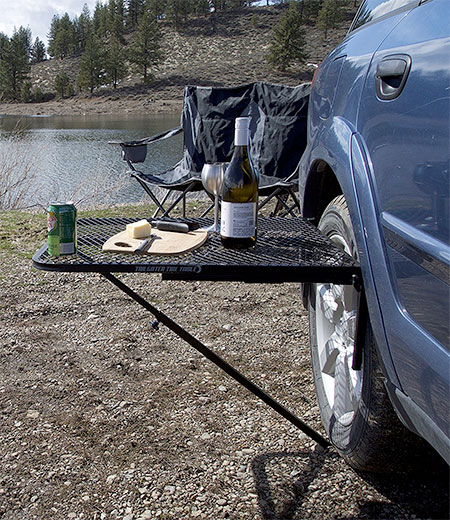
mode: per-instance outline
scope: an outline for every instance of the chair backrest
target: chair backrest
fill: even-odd
[[[183,161],[183,167],[193,172],[201,173],[204,163],[225,162],[229,161],[233,150],[234,128],[234,122],[237,117],[247,115],[251,99],[250,95],[254,84],[228,88],[218,87],[186,86],[185,90],[181,125],[184,131],[184,141],[185,151]]]
[[[295,174],[301,157],[306,146],[307,136],[307,118],[310,84],[304,84],[293,87],[260,82],[254,84],[249,114],[251,118],[250,151],[254,165],[260,174],[269,177],[274,177],[281,180],[289,178]]]
[[[281,179],[287,178],[295,171],[306,144],[306,121],[309,93],[309,84],[292,87],[259,82],[235,87],[214,87],[186,86],[181,121],[184,132],[184,156],[178,167],[199,177],[204,163],[225,162],[230,160],[233,151],[234,129],[234,122],[237,117],[249,115],[251,119],[250,130],[250,153],[254,164],[260,174]]]

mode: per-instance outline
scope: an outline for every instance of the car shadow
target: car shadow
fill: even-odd
[[[251,468],[254,479],[260,515],[263,520],[291,520],[303,518],[318,518],[323,511],[328,509],[329,518],[338,518],[344,520],[406,518],[449,519],[449,468],[439,456],[428,458],[427,467],[416,467],[400,474],[369,474],[353,470],[348,467],[348,477],[360,487],[369,488],[370,492],[362,492],[352,500],[357,503],[357,514],[348,515],[348,508],[343,505],[341,511],[338,503],[326,504],[330,497],[322,492],[331,490],[325,482],[328,477],[332,479],[334,473],[333,466],[338,466],[340,457],[333,449],[317,449],[294,452],[271,452],[257,457],[252,461]],[[272,470],[275,464],[287,468],[297,468],[293,471],[284,470],[283,476]],[[311,515],[310,509],[316,507],[319,516]]]
[[[449,493],[449,467],[440,456],[430,448],[410,469],[400,474],[368,474],[358,473],[360,477],[392,503],[391,511],[386,510],[386,502],[368,501],[361,505],[361,511],[369,518],[394,518],[394,511],[398,512],[399,508],[408,512],[411,518],[444,520],[450,518]]]

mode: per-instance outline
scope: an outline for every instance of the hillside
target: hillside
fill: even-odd
[[[181,33],[177,33],[170,25],[163,23],[165,60],[155,72],[155,79],[150,85],[143,85],[139,77],[130,74],[117,89],[108,88],[100,89],[92,96],[81,94],[67,100],[55,100],[43,103],[17,104],[0,104],[0,114],[45,114],[128,113],[150,110],[159,112],[179,110],[182,102],[183,89],[186,84],[217,85],[232,85],[261,80],[292,85],[311,80],[314,68],[307,64],[293,68],[289,73],[282,74],[270,69],[266,61],[272,31],[284,9],[272,6],[217,13],[215,32],[209,18],[190,19]],[[309,63],[319,63],[344,36],[355,10],[350,6],[340,29],[329,31],[327,40],[323,40],[323,33],[313,26],[306,26],[308,36],[306,48]],[[53,59],[34,65],[31,74],[33,86],[39,85],[44,92],[53,91],[54,77],[64,70],[74,81],[78,72],[79,58],[62,60]]]

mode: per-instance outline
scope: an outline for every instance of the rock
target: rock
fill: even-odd
[[[137,520],[148,520],[152,519],[152,515],[153,516],[150,510],[145,510],[138,518]]]
[[[117,474],[113,474],[109,475],[106,479],[106,483],[109,485],[112,484],[113,481],[116,480],[117,476]]]

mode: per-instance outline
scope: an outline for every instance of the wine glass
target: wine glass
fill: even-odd
[[[214,225],[213,230],[217,232],[219,229],[218,219],[219,205],[219,195],[221,195],[223,178],[227,163],[208,163],[203,166],[201,177],[202,183],[206,191],[215,197],[214,200]]]

